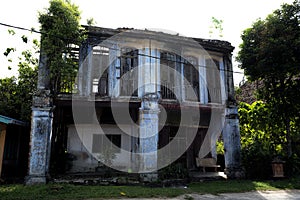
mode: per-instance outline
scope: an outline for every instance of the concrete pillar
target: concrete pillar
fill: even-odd
[[[199,60],[198,64],[199,62],[199,85],[200,99],[200,103],[205,104],[209,103],[208,102],[208,94],[206,78],[206,73],[205,60],[204,56],[200,56]]]
[[[47,63],[47,57],[41,47],[38,78],[37,91],[33,98],[32,116],[31,123],[30,150],[28,175],[26,178],[26,185],[38,184],[42,184],[46,183],[49,170],[49,166],[51,147],[52,120],[53,116],[52,111],[53,106],[52,98],[50,90],[50,71],[49,66]]]
[[[226,174],[228,178],[243,178],[244,174],[241,167],[241,151],[240,136],[239,123],[238,116],[237,107],[232,105],[233,106],[228,106],[226,109],[225,119],[225,123],[223,131],[224,150],[225,152],[225,174]]]
[[[31,126],[32,126],[31,130],[30,155],[29,168],[28,175],[26,179],[26,185],[39,184],[45,184],[49,175],[49,166],[51,147],[52,120],[52,114],[51,107],[40,108],[34,107],[32,111],[32,121]]]
[[[176,95],[177,100],[182,101],[183,99],[182,91],[183,79],[182,69],[181,58],[180,56],[176,55],[175,71],[174,73],[175,77],[175,81],[174,85],[175,87],[174,91]]]
[[[121,71],[121,49],[120,50],[117,44],[113,44],[112,46],[113,47],[109,49],[109,58],[108,81],[108,90],[109,96],[113,97],[114,98],[119,97],[120,93],[120,88],[119,86],[120,82],[119,78]]]
[[[92,49],[93,49],[91,45],[89,43],[87,46],[87,51],[88,53],[86,57],[86,61],[85,61],[87,66],[87,70],[85,75],[86,77],[86,88],[84,89],[85,91],[85,96],[90,96],[92,93],[92,65],[93,67],[92,62],[93,54]]]
[[[78,80],[78,94],[81,96],[88,96],[91,94],[92,88],[92,65],[93,51],[92,53],[93,48],[92,45],[87,42],[85,42],[80,46],[79,53],[79,61]]]
[[[140,127],[139,136],[140,168],[140,172],[144,172],[141,175],[142,180],[147,182],[156,181],[158,177],[157,171],[158,157],[157,153],[158,147],[158,132],[159,128],[158,119],[158,115],[160,111],[158,105],[159,96],[155,93],[148,93],[143,97],[143,101],[139,112],[140,118],[140,122],[139,123]]]
[[[222,58],[219,62],[220,66],[220,80],[221,96],[221,101],[224,106],[226,103],[226,98],[227,100],[225,85],[226,84],[225,77],[225,68],[223,59]]]

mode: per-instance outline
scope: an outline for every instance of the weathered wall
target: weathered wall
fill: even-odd
[[[72,173],[79,172],[95,172],[96,168],[102,163],[98,163],[99,158],[101,158],[98,152],[93,152],[93,134],[104,134],[99,131],[98,126],[91,124],[83,124],[81,125],[76,125],[76,129],[74,125],[69,126],[68,131],[68,144],[67,148],[69,154],[72,159],[69,164],[70,168],[69,168],[68,172]],[[122,168],[131,164],[131,159],[125,151],[131,151],[131,140],[130,136],[123,132],[115,125],[102,124],[101,126],[105,134],[109,134],[114,135],[121,134],[121,148],[122,148],[120,152],[115,154],[116,156],[112,161],[114,166],[118,166]],[[127,125],[127,131],[131,131],[131,127]]]

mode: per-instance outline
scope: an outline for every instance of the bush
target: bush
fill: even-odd
[[[267,179],[271,177],[272,173],[272,165],[271,167],[272,160],[272,156],[268,153],[270,152],[264,152],[260,149],[259,145],[255,145],[255,146],[249,149],[242,149],[242,164],[244,167],[246,175],[246,178],[253,179]]]

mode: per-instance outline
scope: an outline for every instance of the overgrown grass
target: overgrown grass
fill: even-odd
[[[183,189],[169,188],[154,188],[138,186],[83,186],[67,184],[50,184],[46,185],[30,186],[18,185],[14,185],[0,186],[0,199],[17,199],[22,200],[41,199],[45,200],[56,199],[77,199],[100,198],[112,198],[129,197],[133,198],[144,197],[148,198],[153,197],[159,197],[163,196],[170,197],[174,197],[186,193]]]
[[[188,188],[158,188],[139,186],[83,186],[68,184],[53,184],[33,186],[15,185],[4,185],[0,186],[0,199],[6,200],[7,199],[16,199],[20,200],[43,199],[47,200],[58,199],[78,199],[101,198],[140,198],[163,197],[173,197],[190,193],[209,193],[214,194],[230,192],[243,192],[257,190],[267,190],[290,189],[300,189],[300,178],[295,179],[290,179],[274,181],[252,181],[248,180],[222,181],[215,181],[195,183],[189,184]]]

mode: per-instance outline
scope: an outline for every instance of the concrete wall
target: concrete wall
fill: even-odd
[[[114,154],[117,156],[112,160],[113,165],[121,168],[127,166],[131,164],[131,159],[129,155],[126,151],[131,151],[131,140],[130,136],[122,131],[115,125],[110,125],[106,124],[101,126],[103,132],[98,128],[100,127],[92,124],[82,124],[80,125],[72,125],[68,127],[68,147],[67,145],[68,152],[72,158],[68,172],[72,173],[79,172],[94,172],[99,165],[102,166],[102,163],[97,161],[101,161],[101,155],[97,152],[93,152],[93,135],[96,134],[103,134],[103,133],[111,135],[121,135],[121,152]],[[125,125],[126,131],[131,132],[131,127]]]

